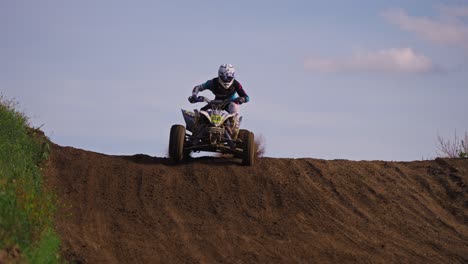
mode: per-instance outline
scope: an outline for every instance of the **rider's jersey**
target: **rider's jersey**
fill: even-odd
[[[236,80],[234,80],[233,84],[227,89],[226,89],[218,82],[218,78],[214,78],[214,79],[209,80],[201,85],[199,86],[201,87],[200,91],[208,89],[209,90],[215,95],[215,100],[218,100],[233,99],[237,97],[237,95],[245,98],[245,102],[249,102],[249,97],[244,90],[241,84]]]

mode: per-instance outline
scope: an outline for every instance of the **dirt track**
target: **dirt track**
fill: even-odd
[[[443,160],[411,162],[362,162],[341,160],[329,161],[313,159],[283,159],[261,158],[254,167],[239,166],[239,162],[228,159],[199,158],[177,166],[172,165],[164,158],[153,158],[145,155],[125,156],[111,156],[65,147],[54,146],[46,174],[47,185],[57,192],[62,207],[59,212],[57,229],[62,238],[64,257],[77,263],[311,263],[315,262],[346,263],[387,263],[391,262],[418,263],[468,263],[468,160]]]

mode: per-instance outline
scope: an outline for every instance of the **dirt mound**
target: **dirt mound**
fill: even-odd
[[[468,160],[461,159],[408,162],[361,161],[302,159],[284,159],[260,158],[254,167],[241,167],[238,161],[225,158],[198,158],[177,166],[171,165],[166,158],[155,158],[144,155],[126,156],[111,156],[65,147],[54,146],[46,174],[47,185],[57,192],[60,204],[57,228],[63,240],[63,253],[67,259],[76,263],[302,263],[325,262],[341,263],[360,262],[386,263],[390,262],[421,263],[468,263]]]

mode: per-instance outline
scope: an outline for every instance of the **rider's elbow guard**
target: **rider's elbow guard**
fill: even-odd
[[[195,97],[197,97],[201,87],[202,86],[198,85],[194,87],[192,92],[192,96]]]

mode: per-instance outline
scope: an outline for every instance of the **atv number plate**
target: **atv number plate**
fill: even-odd
[[[211,122],[215,124],[219,124],[221,122],[222,118],[222,116],[220,115],[212,115],[211,118]]]

